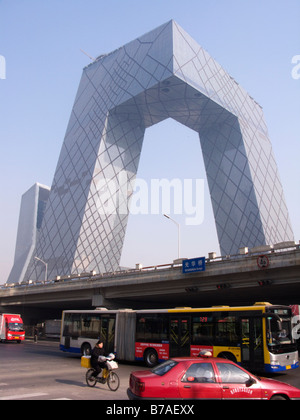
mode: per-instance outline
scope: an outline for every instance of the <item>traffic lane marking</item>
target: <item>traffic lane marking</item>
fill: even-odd
[[[16,400],[30,398],[40,397],[48,395],[47,393],[31,393],[29,394],[25,394],[13,395],[2,397],[0,397],[0,400]]]

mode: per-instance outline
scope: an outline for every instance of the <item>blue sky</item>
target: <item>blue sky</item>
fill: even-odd
[[[83,67],[90,63],[90,59],[79,50],[82,49],[92,56],[108,53],[171,19],[175,20],[227,70],[255,99],[263,108],[280,174],[296,240],[300,240],[300,223],[298,213],[300,206],[299,182],[300,174],[300,79],[292,78],[292,58],[300,53],[300,4],[299,0],[185,0],[52,0],[47,2],[39,0],[0,0],[0,55],[6,59],[6,78],[0,81],[1,207],[0,284],[6,282],[13,260],[21,195],[36,182],[51,186],[54,173]],[[197,134],[173,121],[166,121],[147,130],[138,174],[139,178],[206,178]],[[160,215],[130,216],[121,264],[131,266],[138,262],[147,265],[168,263],[177,257],[177,230],[175,225]],[[185,257],[206,256],[208,252],[219,251],[207,186],[204,195],[205,213],[204,222],[196,227],[184,225],[184,216],[175,216],[181,227],[181,254]],[[188,162],[182,158],[189,150]]]

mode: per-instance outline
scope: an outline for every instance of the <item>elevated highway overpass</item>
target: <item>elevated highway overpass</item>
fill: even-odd
[[[102,306],[109,308],[154,308],[158,307],[230,305],[252,304],[257,301],[270,301],[271,303],[294,304],[300,303],[300,249],[298,244],[292,247],[283,249],[276,249],[262,248],[256,252],[246,253],[232,256],[215,258],[213,254],[206,260],[205,271],[186,274],[182,274],[182,264],[176,263],[161,266],[130,269],[113,273],[99,274],[91,273],[78,276],[68,276],[42,282],[11,285],[4,285],[0,287],[0,311],[21,312],[28,323],[41,319],[60,317],[62,309],[87,309]]]

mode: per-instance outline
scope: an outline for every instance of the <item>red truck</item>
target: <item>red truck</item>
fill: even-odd
[[[19,343],[25,339],[25,333],[22,319],[20,315],[16,314],[0,313],[0,342],[5,341],[16,341]]]

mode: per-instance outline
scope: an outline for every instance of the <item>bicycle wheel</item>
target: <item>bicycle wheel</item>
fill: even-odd
[[[95,371],[94,369],[89,369],[86,373],[86,382],[89,387],[93,387],[95,386],[97,382],[96,377],[93,376],[93,375]]]
[[[111,391],[117,391],[118,387],[119,389],[120,381],[119,376],[113,371],[111,371],[108,376],[107,381],[108,386]]]

